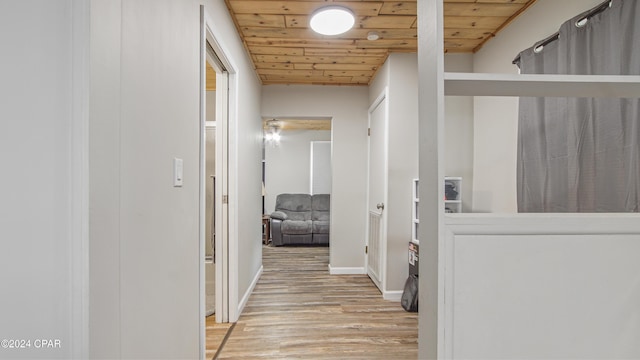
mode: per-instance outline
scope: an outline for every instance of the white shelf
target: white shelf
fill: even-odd
[[[412,182],[413,201],[412,204],[412,242],[419,244],[418,235],[418,229],[420,224],[418,211],[419,197],[418,199],[419,187],[419,180],[415,178]],[[445,177],[445,182],[451,182],[455,184],[455,189],[457,193],[455,200],[444,200],[446,213],[462,213],[462,207],[461,193],[462,177]]]
[[[418,216],[418,206],[419,200],[418,196],[419,192],[419,179],[413,179],[412,184],[413,199],[412,206],[412,236],[411,241],[419,245],[418,234],[419,221]]]
[[[445,212],[450,213],[462,213],[462,200],[461,196],[462,196],[461,190],[462,184],[462,177],[445,177],[445,183],[452,183],[454,186],[454,190],[456,194],[454,199],[444,199],[445,207]],[[447,194],[445,190],[445,197]]]
[[[624,98],[640,98],[640,76],[576,75],[550,75],[516,74],[466,73],[444,73],[444,80],[445,96],[499,96],[558,97],[601,97]]]

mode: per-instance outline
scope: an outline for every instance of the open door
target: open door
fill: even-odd
[[[367,274],[382,292],[385,271],[384,267],[386,255],[385,251],[386,237],[386,219],[384,215],[387,192],[387,115],[387,99],[385,91],[373,104],[369,110],[369,161],[368,184],[368,202],[367,217],[368,221],[367,242]]]
[[[229,245],[229,205],[227,200],[229,192],[229,112],[230,66],[214,36],[203,6],[201,6],[201,62],[200,66],[201,76],[201,114],[200,129],[201,133],[200,150],[200,174],[201,178],[200,191],[200,280],[201,358],[205,357],[205,318],[208,310],[215,309],[215,322],[230,322],[230,302]],[[206,69],[208,63],[215,72],[215,123],[206,123]],[[215,299],[213,307],[207,307],[207,262],[213,270],[209,269],[208,274],[214,274],[214,285]],[[215,146],[214,159],[209,164],[214,163],[215,172],[207,168],[207,146]],[[210,190],[211,201],[207,205],[207,186]],[[211,141],[213,136],[216,141]]]

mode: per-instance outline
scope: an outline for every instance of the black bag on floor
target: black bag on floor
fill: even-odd
[[[401,299],[401,304],[404,309],[409,312],[418,312],[418,296],[419,292],[418,283],[418,275],[413,274],[408,277],[405,283],[404,290]]]

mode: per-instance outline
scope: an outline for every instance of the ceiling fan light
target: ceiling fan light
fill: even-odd
[[[348,9],[341,6],[327,6],[319,9],[312,14],[310,21],[310,27],[317,33],[324,35],[336,35],[341,34],[351,29],[355,23],[355,15]]]

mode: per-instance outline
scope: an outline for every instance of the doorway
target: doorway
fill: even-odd
[[[268,219],[268,215],[275,211],[277,197],[281,194],[307,194],[312,195],[331,194],[332,170],[331,160],[332,128],[330,118],[288,117],[271,117],[263,119],[264,136],[263,167],[263,180],[264,218]],[[304,242],[291,245],[308,245]]]
[[[215,245],[216,232],[215,223],[215,219],[216,209],[215,205],[216,193],[216,156],[216,124],[215,120],[207,120],[205,127],[205,178],[206,182],[205,189],[206,193],[205,206],[205,234],[206,238],[205,245],[205,295],[206,317],[215,316]],[[215,87],[207,86],[206,98],[207,102],[207,119],[215,118]],[[207,73],[212,70],[208,66]],[[207,81],[209,84],[209,76],[207,76]]]
[[[222,341],[210,341],[207,329],[213,318],[215,324],[223,323],[228,326],[234,315],[230,306],[230,295],[237,287],[237,281],[230,279],[229,264],[234,261],[230,255],[229,222],[229,178],[234,174],[229,172],[230,166],[229,125],[234,115],[230,113],[232,97],[230,89],[235,89],[234,68],[215,37],[211,27],[212,23],[201,5],[201,62],[200,67],[201,79],[200,94],[201,98],[200,145],[200,264],[200,340],[201,358],[205,357],[210,346],[218,346]],[[211,333],[220,333],[218,326]]]

